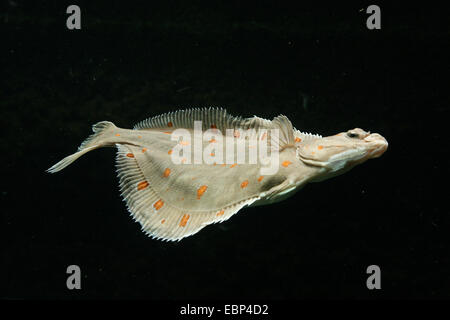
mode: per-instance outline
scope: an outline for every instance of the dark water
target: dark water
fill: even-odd
[[[206,7],[200,3],[169,2],[157,5],[146,2],[77,2],[82,11],[82,30],[70,31],[65,27],[67,0],[45,5],[17,0],[2,3],[0,36],[2,40],[0,93],[2,158],[1,211],[1,298],[150,298],[154,299],[235,298],[293,299],[314,298],[449,298],[449,227],[446,180],[448,143],[444,135],[447,108],[449,35],[448,20],[438,8],[382,8],[382,30],[370,31],[365,27],[365,6],[282,7],[266,4],[253,7],[227,1]],[[102,149],[89,154],[55,176],[43,171],[73,151],[90,133],[91,124],[106,119],[125,129],[148,117],[185,107],[225,106],[232,115],[271,117],[285,113],[299,130],[327,135],[358,127],[382,134],[389,142],[389,149],[380,159],[372,160],[339,177],[308,186],[292,198],[270,206],[245,209],[223,224],[208,226],[199,233],[174,244],[148,239],[129,216],[119,194],[114,164],[115,149]],[[69,291],[66,287],[66,267],[76,263],[82,270],[82,290]],[[382,268],[382,290],[368,291],[366,267],[375,264]]]

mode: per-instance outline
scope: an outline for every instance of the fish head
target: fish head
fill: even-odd
[[[301,143],[297,148],[297,158],[308,166],[314,166],[323,168],[322,172],[326,175],[321,175],[320,181],[345,172],[352,168],[356,165],[364,162],[369,159],[380,157],[387,149],[388,143],[384,137],[377,133],[371,133],[358,128],[346,131],[335,135],[316,139],[312,139]]]

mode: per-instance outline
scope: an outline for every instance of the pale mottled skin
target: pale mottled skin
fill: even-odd
[[[166,240],[179,240],[197,232],[208,224],[225,221],[245,206],[274,203],[291,196],[307,183],[321,181],[340,174],[369,159],[378,157],[386,151],[388,143],[380,134],[370,134],[358,128],[328,137],[306,134],[295,129],[287,118],[283,116],[276,117],[271,121],[256,117],[246,119],[236,118],[229,115],[223,109],[196,109],[180,111],[156,117],[139,124],[132,130],[118,128],[110,122],[101,122],[94,126],[95,133],[81,145],[78,152],[65,158],[48,170],[50,173],[59,171],[87,152],[102,147],[115,145],[118,149],[117,164],[122,194],[133,217],[141,224],[143,231],[153,237]],[[171,140],[173,131],[182,128],[193,135],[193,120],[202,120],[203,130],[212,128],[218,132],[217,140],[226,140],[224,136],[226,129],[240,130],[255,129],[252,142],[236,132],[233,143],[245,146],[246,160],[250,152],[248,147],[255,141],[270,139],[266,131],[276,129],[281,133],[278,143],[270,142],[279,159],[276,172],[272,174],[262,174],[262,164],[238,163],[233,158],[228,164],[217,161],[206,163],[190,163],[174,164],[172,156],[176,145],[189,145],[194,142]],[[214,146],[215,139],[209,138],[200,143],[204,148]],[[214,154],[220,151],[207,149],[209,153]]]

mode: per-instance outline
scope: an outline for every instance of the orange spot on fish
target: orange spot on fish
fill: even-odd
[[[164,224],[166,220],[164,219],[162,219],[161,222],[161,224]]]
[[[139,135],[138,138],[141,139],[143,137]]]
[[[130,158],[134,158],[134,154],[132,153],[127,153],[126,156]]]
[[[313,151],[310,153],[313,155],[316,153]]]
[[[236,164],[234,164],[229,167],[232,168],[238,165]]]
[[[185,227],[190,217],[190,215],[188,214],[184,214],[180,222],[179,226],[181,227]]]
[[[224,210],[219,211],[216,215],[218,216],[222,216],[224,214]]]
[[[208,142],[212,143],[216,143],[217,141],[213,138]]]
[[[182,164],[183,162],[183,164],[188,160],[185,158],[184,157],[181,161]]]
[[[171,155],[173,151],[172,149],[168,151],[168,154]]]
[[[215,154],[214,153],[210,153],[210,156],[215,156]]]
[[[142,190],[148,187],[149,183],[147,181],[143,181],[139,183],[138,182],[137,190]]]
[[[180,141],[180,144],[186,146],[190,144],[188,141]]]
[[[267,132],[264,132],[261,138],[261,140],[264,140],[267,136]]]
[[[173,123],[172,122],[168,122],[167,126],[168,124],[168,127],[173,127]]]
[[[144,147],[142,150],[142,151],[144,154],[147,150],[148,149]]]
[[[163,174],[163,177],[168,177],[170,175],[171,171],[169,168],[166,168]]]
[[[295,138],[295,142],[301,142],[302,141],[301,138],[297,137]]]
[[[248,180],[246,180],[242,182],[240,186],[242,187],[240,188],[244,188],[247,187],[249,183]]]
[[[282,165],[283,167],[287,167],[291,164],[293,163],[291,161],[287,161],[287,160],[283,162]]]
[[[257,179],[259,183],[260,182],[262,181],[264,177],[262,176],[261,176]]]
[[[166,134],[171,134],[173,132],[169,132],[168,133],[167,131],[162,133]]]
[[[179,200],[184,201],[184,197]]]
[[[155,203],[153,206],[156,210],[162,209],[161,208],[164,204],[164,203],[161,199],[156,202]]]
[[[200,199],[203,194],[204,194],[208,187],[205,185],[201,186],[197,191],[197,199]]]
[[[118,137],[121,135],[118,133],[115,135]]]
[[[320,144],[318,147],[318,150],[322,150],[323,148],[322,144],[321,146]]]

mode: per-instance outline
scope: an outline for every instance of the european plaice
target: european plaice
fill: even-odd
[[[105,120],[92,126],[94,133],[81,144],[76,153],[68,156],[46,171],[53,173],[60,171],[85,153],[101,147],[117,147],[116,163],[121,193],[133,218],[140,223],[143,231],[153,238],[176,241],[196,233],[207,225],[225,221],[244,207],[268,204],[280,201],[292,195],[307,183],[322,181],[345,172],[369,159],[380,157],[386,150],[389,143],[380,134],[367,132],[359,128],[325,137],[316,134],[304,133],[294,128],[288,118],[282,115],[269,120],[256,117],[248,118],[234,117],[221,108],[184,109],[160,115],[140,122],[132,129],[122,129]]]

